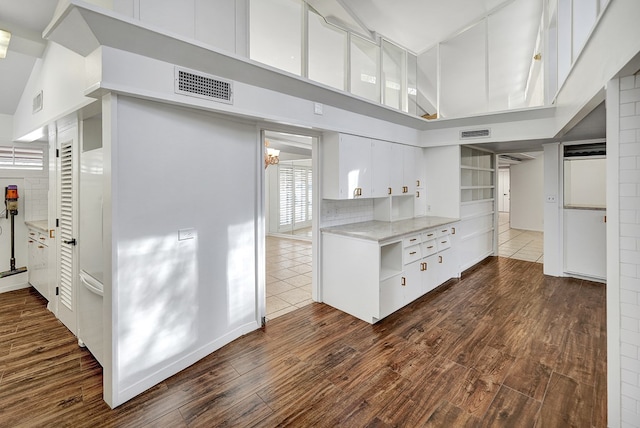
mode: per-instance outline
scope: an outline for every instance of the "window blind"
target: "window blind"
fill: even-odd
[[[0,169],[5,170],[23,170],[42,171],[44,166],[44,149],[39,147],[29,148],[10,146],[0,146]]]

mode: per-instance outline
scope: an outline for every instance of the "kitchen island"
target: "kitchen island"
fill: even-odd
[[[322,301],[369,323],[375,323],[450,279],[460,275],[455,245],[457,219],[427,216],[392,222],[372,221],[322,228]]]

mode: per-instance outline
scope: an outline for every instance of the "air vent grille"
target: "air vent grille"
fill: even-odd
[[[460,139],[484,138],[490,137],[490,129],[479,129],[477,130],[473,130],[461,131],[460,134]]]
[[[221,78],[176,67],[175,72],[175,92],[181,94],[231,104],[233,103],[233,83]]]
[[[564,158],[577,157],[600,156],[606,156],[606,145],[605,141],[600,143],[569,145],[564,146]]]
[[[42,110],[43,106],[43,92],[42,90],[33,98],[32,103],[32,113],[34,114]]]

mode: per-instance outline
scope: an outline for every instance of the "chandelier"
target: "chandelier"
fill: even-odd
[[[264,155],[265,163],[265,169],[270,165],[275,165],[279,163],[279,156],[280,150],[274,149],[269,147],[269,143],[268,140],[265,140],[265,151]]]

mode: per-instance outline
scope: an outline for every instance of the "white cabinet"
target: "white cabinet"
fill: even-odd
[[[323,139],[322,150],[322,164],[323,198],[330,199],[379,198],[391,196],[414,196],[422,180],[421,166],[422,154],[422,148],[345,134],[326,134]]]
[[[374,323],[403,307],[450,279],[459,276],[454,243],[455,227],[446,225],[442,227],[420,230],[386,241],[366,240],[328,232],[324,232],[322,236],[323,247],[322,264],[322,301],[369,323]]]
[[[422,181],[423,181],[421,169],[422,149],[418,147],[410,146],[402,146],[403,158],[403,189],[405,194],[415,194],[418,188],[422,186]]]
[[[588,209],[565,209],[563,214],[564,220],[564,272],[571,274],[585,276],[597,279],[606,279],[606,210]]]
[[[28,281],[40,294],[48,300],[50,299],[49,292],[49,276],[48,274],[49,260],[48,236],[44,233],[30,228],[28,242]]]
[[[372,170],[371,143],[369,139],[346,134],[328,134],[323,140],[323,159],[322,164],[323,198],[328,199],[352,199],[364,197],[372,197]]]
[[[389,142],[377,140],[371,140],[372,177],[372,188],[371,197],[378,198],[385,197],[393,193],[392,183],[390,183],[390,176],[394,170],[395,162],[393,158],[393,144]]]

